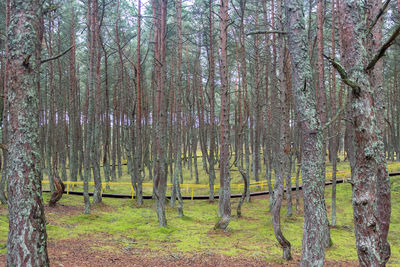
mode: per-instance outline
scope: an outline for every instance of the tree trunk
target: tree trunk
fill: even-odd
[[[210,94],[209,92],[210,102],[210,113],[209,118],[210,122],[209,127],[210,140],[209,159],[209,200],[212,201],[214,200],[214,185],[216,177],[215,174],[215,138],[216,134],[215,127],[215,82],[215,70],[213,42],[214,20],[212,9],[212,0],[209,0],[209,52],[208,56],[209,66]]]
[[[352,197],[356,242],[359,261],[361,266],[385,266],[390,256],[390,246],[387,240],[389,227],[391,206],[390,201],[390,183],[381,132],[377,120],[380,115],[375,109],[373,93],[374,85],[369,82],[369,78],[373,75],[374,69],[366,70],[366,64],[369,60],[366,53],[364,28],[369,28],[362,25],[359,15],[362,7],[357,1],[346,0],[340,8],[341,12],[343,32],[343,42],[344,66],[348,74],[347,79],[351,81],[349,94],[352,94],[351,112],[354,129],[355,163],[352,169],[353,198]]]
[[[181,132],[182,126],[181,122],[182,118],[181,106],[182,98],[181,94],[182,90],[181,68],[182,60],[182,28],[181,5],[181,0],[179,0],[177,4],[177,9],[178,41],[177,65],[176,76],[177,83],[175,87],[176,93],[175,112],[176,116],[176,120],[175,124],[176,126],[175,139],[174,137],[175,144],[174,159],[175,163],[173,175],[173,189],[178,199],[178,216],[183,218],[183,202],[180,189],[179,179],[179,175],[182,170],[181,159]],[[171,204],[175,204],[176,198],[171,196]]]
[[[132,181],[134,188],[136,196],[136,200],[138,205],[143,205],[142,182],[142,169],[144,169],[143,164],[143,160],[142,129],[142,101],[141,97],[142,93],[141,82],[141,36],[141,0],[138,0],[138,10],[137,33],[137,45],[136,80],[136,95],[137,103],[136,126],[136,140],[133,141],[136,145],[134,160],[135,165],[136,163],[134,179]]]
[[[255,181],[259,181],[260,159],[260,144],[261,130],[262,132],[261,125],[261,116],[262,112],[261,107],[261,96],[260,89],[261,85],[260,80],[260,62],[259,35],[255,35],[254,44],[255,53],[254,58],[254,69],[255,67],[254,74],[255,72],[254,79],[255,90],[254,113],[254,132],[253,163],[254,168],[253,172]],[[258,12],[256,15],[255,22],[257,26],[256,29],[258,29]]]
[[[288,31],[288,42],[292,67],[293,92],[296,108],[299,115],[298,120],[301,121],[301,133],[303,145],[302,154],[302,169],[301,169],[303,184],[304,212],[304,227],[301,266],[323,266],[324,262],[324,252],[326,236],[329,230],[324,197],[324,191],[325,177],[322,176],[324,165],[322,131],[316,108],[312,74],[307,47],[303,47],[307,42],[307,32],[305,32],[305,24],[304,13],[302,12],[303,4],[302,0],[290,1],[286,0]]]
[[[78,115],[77,110],[77,103],[76,99],[77,91],[76,68],[75,59],[76,59],[75,36],[75,13],[73,5],[73,0],[71,0],[71,17],[72,15],[70,38],[70,44],[72,48],[70,52],[70,63],[69,74],[70,84],[69,105],[69,109],[68,113],[69,117],[69,159],[70,181],[77,181],[78,169],[78,151],[76,150],[77,146],[77,138],[76,123]]]
[[[57,202],[61,199],[64,192],[65,186],[61,179],[60,178],[57,173],[54,173],[53,178],[52,176],[54,187],[55,185],[55,190],[52,194],[51,198],[49,202],[49,206],[51,207],[55,207]]]
[[[275,177],[274,196],[272,208],[273,219],[272,220],[274,233],[277,240],[281,246],[283,251],[283,258],[286,260],[292,260],[291,251],[291,244],[283,235],[281,228],[280,214],[284,191],[284,183],[286,178],[290,173],[289,157],[290,149],[290,131],[289,127],[290,111],[288,98],[289,96],[289,89],[286,83],[285,70],[285,42],[282,36],[278,36],[278,41],[279,53],[278,57],[279,67],[279,89],[280,93],[279,106],[279,128],[277,132],[280,136],[276,158],[275,171]],[[277,16],[280,17],[282,16],[281,0],[277,0]],[[283,29],[283,23],[279,23],[279,28]],[[291,205],[289,210],[287,211],[291,213]],[[288,212],[287,215],[292,216]]]
[[[341,124],[341,118],[338,118],[336,123],[333,123],[329,130],[330,136],[333,136],[330,142],[330,156],[332,164],[332,209],[331,225],[336,227],[336,183],[337,161],[338,143],[339,143]],[[335,71],[332,66],[331,73],[331,81],[330,96],[331,110],[330,119],[333,119],[335,116],[337,111],[336,102],[336,76]],[[335,1],[332,1],[331,10],[332,15],[331,38],[331,56],[335,58],[336,50],[335,42],[336,20]],[[338,106],[341,107],[341,105]]]
[[[322,146],[322,158],[324,166],[321,170],[322,172],[321,176],[325,179],[326,174],[325,171],[326,148],[327,146],[325,141],[327,134],[324,126],[327,120],[326,94],[325,83],[323,51],[324,47],[323,35],[324,11],[323,0],[318,0],[317,3],[317,50],[318,58],[317,62],[318,68],[318,82],[317,105],[316,109],[320,117],[320,124],[323,130]],[[328,248],[331,244],[330,232],[329,228],[330,227],[326,228],[325,241],[325,248]]]
[[[8,122],[8,90],[7,84],[8,78],[8,71],[7,56],[9,52],[8,49],[8,44],[9,43],[5,42],[4,47],[5,52],[3,61],[2,70],[4,72],[3,76],[3,80],[2,82],[4,98],[2,99],[3,103],[2,118],[1,116],[2,122],[2,143],[5,144],[7,143],[9,123]],[[7,201],[5,189],[6,185],[8,153],[6,150],[3,150],[3,169],[1,173],[0,184],[0,201],[3,205],[7,204]],[[6,12],[5,29],[5,33],[8,33],[10,10],[10,5],[9,7],[10,1],[8,0],[6,2]]]
[[[220,0],[220,15],[220,40],[221,38],[220,51],[221,58],[220,62],[221,82],[221,133],[220,156],[220,186],[222,190],[220,191],[219,206],[221,207],[222,217],[216,224],[214,228],[226,230],[229,224],[231,215],[231,206],[230,202],[231,194],[230,190],[229,151],[229,134],[230,130],[229,121],[229,88],[228,79],[227,44],[228,11],[229,0]]]
[[[7,38],[9,52],[7,56],[8,74],[8,94],[10,130],[9,137],[7,176],[7,185],[9,220],[9,228],[7,248],[7,266],[49,266],[49,261],[47,253],[47,242],[46,223],[42,198],[42,191],[40,177],[40,163],[38,143],[39,139],[38,122],[38,99],[36,83],[37,75],[40,65],[41,38],[40,40],[42,27],[41,22],[42,10],[38,0],[22,1],[16,1],[10,0],[10,23]]]
[[[167,225],[165,213],[165,197],[167,181],[167,163],[166,159],[167,135],[167,105],[165,79],[165,52],[166,46],[164,36],[165,38],[166,31],[167,0],[153,0],[153,12],[155,27],[154,39],[155,57],[156,91],[156,113],[157,117],[155,134],[156,148],[156,161],[154,179],[155,188],[154,192],[156,203],[156,210],[159,222],[159,226],[163,227]]]
[[[93,59],[95,68],[94,77],[93,99],[92,99],[94,107],[93,110],[93,137],[91,151],[91,161],[93,173],[94,186],[93,199],[94,204],[102,202],[102,194],[101,196],[102,185],[100,171],[100,148],[101,144],[100,131],[100,117],[102,112],[101,109],[101,76],[100,72],[101,56],[101,52],[100,48],[101,44],[100,29],[101,25],[100,24],[102,19],[101,17],[99,22],[98,14],[99,12],[98,4],[98,0],[93,0],[93,18],[94,36],[91,38],[94,38],[94,45],[93,49],[95,50]]]
[[[240,67],[242,82],[241,86],[243,91],[243,102],[246,103],[243,108],[243,110],[245,121],[244,134],[243,132],[242,141],[244,142],[245,150],[245,157],[246,173],[248,174],[246,178],[248,179],[247,183],[250,184],[250,161],[249,138],[249,132],[248,125],[249,113],[249,109],[247,91],[247,68],[246,53],[245,38],[244,23],[246,6],[247,0],[240,0],[240,13],[241,11],[240,20],[241,20],[240,25],[240,37],[239,35],[240,47],[239,51],[240,59],[240,63],[241,61]],[[250,201],[250,187],[247,188],[246,197],[247,201]]]

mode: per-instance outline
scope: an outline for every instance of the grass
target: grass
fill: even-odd
[[[267,199],[255,199],[249,203],[245,203],[242,208],[243,218],[233,216],[227,233],[213,231],[213,226],[218,219],[217,214],[217,202],[211,203],[207,201],[184,201],[184,218],[178,218],[176,209],[167,206],[167,213],[168,227],[159,228],[157,218],[152,200],[145,200],[143,207],[137,207],[133,200],[125,199],[104,199],[104,204],[95,207],[90,215],[83,215],[83,202],[82,197],[64,195],[60,204],[71,206],[76,210],[72,215],[55,212],[46,214],[49,224],[47,225],[48,237],[50,241],[63,240],[74,238],[83,238],[100,237],[107,240],[107,246],[91,248],[95,249],[108,250],[118,253],[118,245],[133,251],[142,249],[155,251],[159,254],[174,253],[183,254],[191,252],[224,254],[226,255],[262,258],[267,262],[282,262],[281,257],[282,252],[273,234],[271,213],[267,212],[269,204]],[[339,184],[337,190],[337,227],[331,229],[333,246],[326,251],[326,259],[331,260],[357,260],[352,213],[351,196],[351,186],[347,184]],[[398,266],[400,262],[400,219],[398,215],[400,211],[400,178],[392,178],[392,218],[389,235],[392,251],[392,256],[388,266]],[[285,203],[282,207],[282,231],[292,244],[292,253],[299,257],[301,253],[301,249],[303,222],[302,216],[296,215],[292,218],[285,218]],[[4,254],[7,235],[8,223],[5,211],[0,214],[0,254]],[[331,188],[327,186],[325,196],[330,217],[330,210]],[[232,199],[232,213],[236,214],[237,199]],[[45,193],[44,198],[48,200],[49,195]]]

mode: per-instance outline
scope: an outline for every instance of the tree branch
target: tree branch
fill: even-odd
[[[279,30],[259,30],[255,31],[251,31],[247,33],[246,32],[246,36],[258,34],[271,34],[275,33],[282,34],[287,34],[287,32]]]
[[[63,56],[70,51],[73,47],[74,46],[69,47],[68,49],[61,53],[53,57],[41,60],[40,64],[42,64],[49,61],[55,60]]]
[[[324,130],[327,129],[330,125],[336,121],[343,112],[345,109],[347,105],[347,98],[345,98],[345,100],[341,107],[333,118],[323,126],[322,131],[326,131]]]
[[[395,39],[399,36],[400,32],[400,25],[399,23],[394,31],[391,36],[382,46],[377,52],[376,54],[369,63],[366,68],[365,71],[369,71],[373,69],[376,64],[379,60],[379,59],[383,57],[387,49],[394,43]]]
[[[386,0],[382,7],[380,8],[378,13],[368,30],[367,33],[367,37],[370,34],[377,22],[383,14],[385,11],[391,0]]]
[[[357,92],[361,91],[360,90],[360,86],[355,82],[349,78],[347,73],[343,66],[332,58],[323,54],[323,55],[332,65],[338,72],[340,75],[343,82]]]
[[[51,12],[55,11],[61,7],[60,5],[51,4],[51,5],[46,8],[44,8],[43,12],[42,10],[43,15],[45,15]]]
[[[140,66],[144,63],[147,58],[149,50],[150,50],[151,38],[150,39],[151,35],[151,31],[149,31],[149,43],[147,47],[147,50],[144,57],[140,63]]]

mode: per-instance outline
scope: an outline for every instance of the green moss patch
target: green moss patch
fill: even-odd
[[[48,224],[47,229],[49,241],[74,239],[84,236],[88,238],[101,238],[106,241],[106,245],[94,246],[92,250],[107,250],[119,253],[121,249],[154,251],[159,255],[170,253],[184,254],[189,253],[211,253],[238,256],[261,258],[268,262],[281,262],[282,251],[274,236],[272,228],[272,216],[268,211],[269,203],[268,199],[254,199],[249,203],[244,203],[242,210],[243,218],[236,218],[237,199],[232,199],[232,217],[228,232],[213,231],[214,224],[218,221],[217,212],[217,201],[211,203],[207,200],[201,201],[184,201],[184,217],[179,219],[177,209],[166,204],[166,211],[168,227],[159,228],[153,200],[145,200],[144,205],[139,208],[131,199],[113,199],[103,198],[104,204],[94,206],[90,215],[83,215],[83,197],[70,195],[63,197],[58,208],[54,209],[47,213]],[[331,228],[331,234],[333,246],[326,251],[327,260],[339,261],[348,260],[357,261],[351,200],[351,184],[338,184],[337,189],[337,226]],[[282,230],[287,239],[291,242],[293,255],[297,257],[301,256],[303,225],[304,221],[302,215],[294,215],[290,218],[286,218],[286,203],[283,203],[281,214]],[[392,246],[392,255],[390,263],[394,266],[400,261],[400,221],[396,215],[400,210],[400,191],[392,190],[392,222],[390,227],[389,240]],[[5,214],[0,216],[0,253],[5,253],[5,243],[7,238],[8,220]],[[331,216],[331,187],[326,187],[326,202],[328,207],[329,219]],[[392,178],[392,189],[400,187],[400,179]]]

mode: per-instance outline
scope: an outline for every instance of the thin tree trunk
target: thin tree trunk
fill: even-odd
[[[336,186],[337,158],[338,146],[340,135],[341,117],[333,125],[330,129],[330,136],[334,136],[332,139],[330,152],[332,164],[332,201],[331,208],[332,212],[331,223],[332,226],[336,226]],[[336,76],[334,68],[332,66],[331,71],[332,78],[331,83],[330,94],[331,110],[331,114],[330,118],[333,119],[337,111],[336,104]],[[336,18],[335,1],[332,1],[331,11],[332,15],[331,40],[331,56],[335,58],[336,51],[335,40],[336,22]],[[339,101],[341,102],[341,97]],[[341,107],[341,104],[338,106]]]
[[[209,118],[210,122],[209,127],[210,140],[209,163],[209,200],[212,201],[214,200],[214,185],[216,177],[215,174],[215,147],[216,143],[215,138],[216,134],[215,127],[215,82],[215,74],[214,51],[213,33],[214,29],[214,16],[212,10],[212,0],[209,0],[209,51],[208,56],[209,66],[210,94],[209,92],[210,102],[210,113]]]
[[[250,160],[249,137],[249,131],[248,127],[249,113],[249,107],[247,91],[247,70],[246,51],[245,40],[244,23],[246,6],[247,0],[242,0],[238,3],[240,3],[240,9],[241,13],[240,20],[240,34],[239,38],[240,42],[240,47],[239,52],[241,64],[240,63],[241,69],[242,84],[243,96],[244,94],[243,101],[245,104],[243,108],[244,115],[245,121],[244,134],[242,138],[245,148],[245,161],[247,177],[245,177],[249,179],[247,182],[249,185],[250,181]],[[249,186],[246,195],[247,201],[250,201],[250,189]]]
[[[155,186],[154,192],[156,203],[156,210],[159,222],[159,226],[163,227],[167,225],[165,213],[165,196],[167,180],[167,163],[166,158],[167,132],[167,105],[165,79],[165,66],[166,46],[164,37],[166,33],[167,1],[168,0],[155,0],[152,2],[153,6],[153,11],[155,27],[154,39],[155,47],[155,69],[157,85],[156,104],[157,119],[156,124],[156,161],[154,182]]]
[[[143,205],[142,184],[142,168],[144,169],[143,164],[143,160],[142,129],[142,101],[141,97],[142,93],[141,82],[141,29],[141,0],[138,0],[138,10],[137,33],[137,45],[136,80],[136,92],[137,104],[136,127],[136,140],[134,141],[136,144],[135,154],[134,161],[136,165],[134,178],[132,181],[136,195],[136,200],[138,205]]]
[[[288,175],[290,176],[289,154],[290,152],[290,140],[289,120],[290,116],[288,103],[289,89],[286,83],[285,70],[285,42],[282,36],[279,36],[278,40],[279,54],[278,56],[280,80],[279,84],[280,94],[279,104],[280,120],[278,132],[280,136],[279,144],[276,158],[275,171],[275,177],[274,196],[272,212],[273,216],[272,222],[275,236],[282,248],[283,252],[283,259],[288,260],[292,260],[291,251],[291,244],[283,235],[281,228],[280,214],[284,191],[284,183]],[[277,0],[277,13],[278,17],[282,17],[281,0]],[[287,216],[291,216],[291,206],[287,213]],[[283,23],[278,23],[279,27],[283,29]]]
[[[101,196],[102,185],[100,173],[100,149],[101,145],[100,132],[101,101],[101,76],[100,72],[101,56],[100,44],[101,40],[100,33],[101,22],[102,18],[101,17],[99,22],[98,14],[99,12],[98,4],[98,0],[93,0],[93,27],[95,27],[94,34],[94,45],[93,49],[95,50],[93,59],[95,66],[94,78],[93,99],[93,137],[91,151],[91,157],[94,183],[93,202],[95,204],[102,202],[102,194]]]
[[[178,216],[183,218],[183,202],[180,190],[179,175],[182,170],[181,161],[182,160],[181,155],[181,132],[182,126],[181,122],[182,118],[181,106],[182,98],[181,94],[182,90],[181,68],[182,60],[182,33],[181,0],[179,0],[177,4],[177,10],[178,40],[177,66],[176,73],[177,83],[175,87],[176,93],[176,101],[175,105],[176,123],[175,121],[176,129],[174,141],[175,143],[175,163],[173,177],[173,189],[178,199]],[[171,196],[171,204],[175,204],[176,198]]]
[[[4,97],[2,101],[3,101],[2,120],[2,143],[5,144],[8,142],[8,128],[9,130],[8,121],[8,114],[9,110],[8,105],[8,89],[7,85],[8,77],[8,71],[7,56],[9,53],[8,46],[8,42],[5,42],[4,47],[4,59],[2,69],[4,73],[3,78],[4,76],[2,87],[3,85],[3,93]],[[5,191],[7,173],[8,161],[8,151],[2,150],[4,162],[3,169],[1,173],[0,186],[0,201],[3,205],[7,204],[6,192]],[[6,10],[5,29],[5,33],[8,32],[10,12],[10,0],[6,0]]]
[[[323,47],[324,49],[323,31],[324,17],[324,13],[323,0],[318,0],[317,3],[317,50],[318,58],[317,56],[318,74],[318,79],[317,108],[317,112],[320,117],[320,123],[321,127],[325,128],[324,126],[327,120],[326,95],[324,70]],[[321,157],[324,165],[322,169],[322,176],[325,180],[325,167],[326,149],[327,145],[325,140],[327,135],[326,130],[323,130],[323,136],[322,141],[323,147],[321,153],[322,153]],[[331,244],[330,231],[329,227],[327,227],[325,235],[325,248],[328,248]]]
[[[231,215],[231,206],[230,202],[231,194],[230,190],[229,151],[229,134],[230,130],[229,121],[229,95],[228,73],[227,50],[227,42],[228,12],[228,8],[229,0],[220,0],[220,15],[220,40],[221,38],[220,51],[221,58],[220,62],[221,82],[221,133],[220,156],[220,187],[222,188],[219,200],[219,205],[222,212],[222,218],[215,224],[215,229],[221,229],[226,230],[229,224]]]
[[[53,151],[55,155],[55,138],[54,134],[56,127],[55,96],[54,73],[54,61],[50,61],[48,64],[48,86],[50,90],[50,96],[48,100],[46,96],[46,100],[49,104],[49,107],[46,134],[46,156],[48,176],[51,194],[55,192],[55,189],[52,178],[55,173],[55,170],[52,166],[52,161]],[[48,39],[46,43],[48,53],[51,58],[53,55],[53,28],[54,22],[52,12],[49,15],[49,20]]]
[[[253,155],[254,153],[253,161],[254,171],[253,169],[254,177],[255,181],[259,181],[260,159],[260,148],[261,124],[261,113],[262,115],[261,106],[261,96],[260,89],[261,85],[260,80],[260,68],[259,64],[260,60],[259,43],[259,35],[255,35],[254,46],[255,51],[254,62],[255,73],[254,78],[255,87],[254,124],[254,140]],[[258,14],[257,12],[255,20],[257,26],[256,29],[258,29]]]
[[[106,183],[110,182],[110,177],[111,173],[110,166],[110,143],[111,139],[110,134],[111,129],[110,116],[109,90],[108,69],[108,54],[106,50],[104,45],[102,43],[102,47],[104,55],[104,73],[105,79],[104,99],[103,103],[104,107],[103,132],[103,165],[104,179]],[[107,191],[110,187],[107,183],[106,187]]]
[[[72,17],[70,33],[70,44],[72,48],[70,52],[70,66],[69,70],[70,80],[69,109],[68,113],[69,119],[69,159],[70,181],[77,181],[78,169],[78,151],[76,150],[77,146],[76,144],[78,140],[77,141],[76,121],[78,118],[76,98],[77,90],[76,67],[76,58],[75,35],[75,11],[73,5],[74,1],[71,0],[71,17]]]

